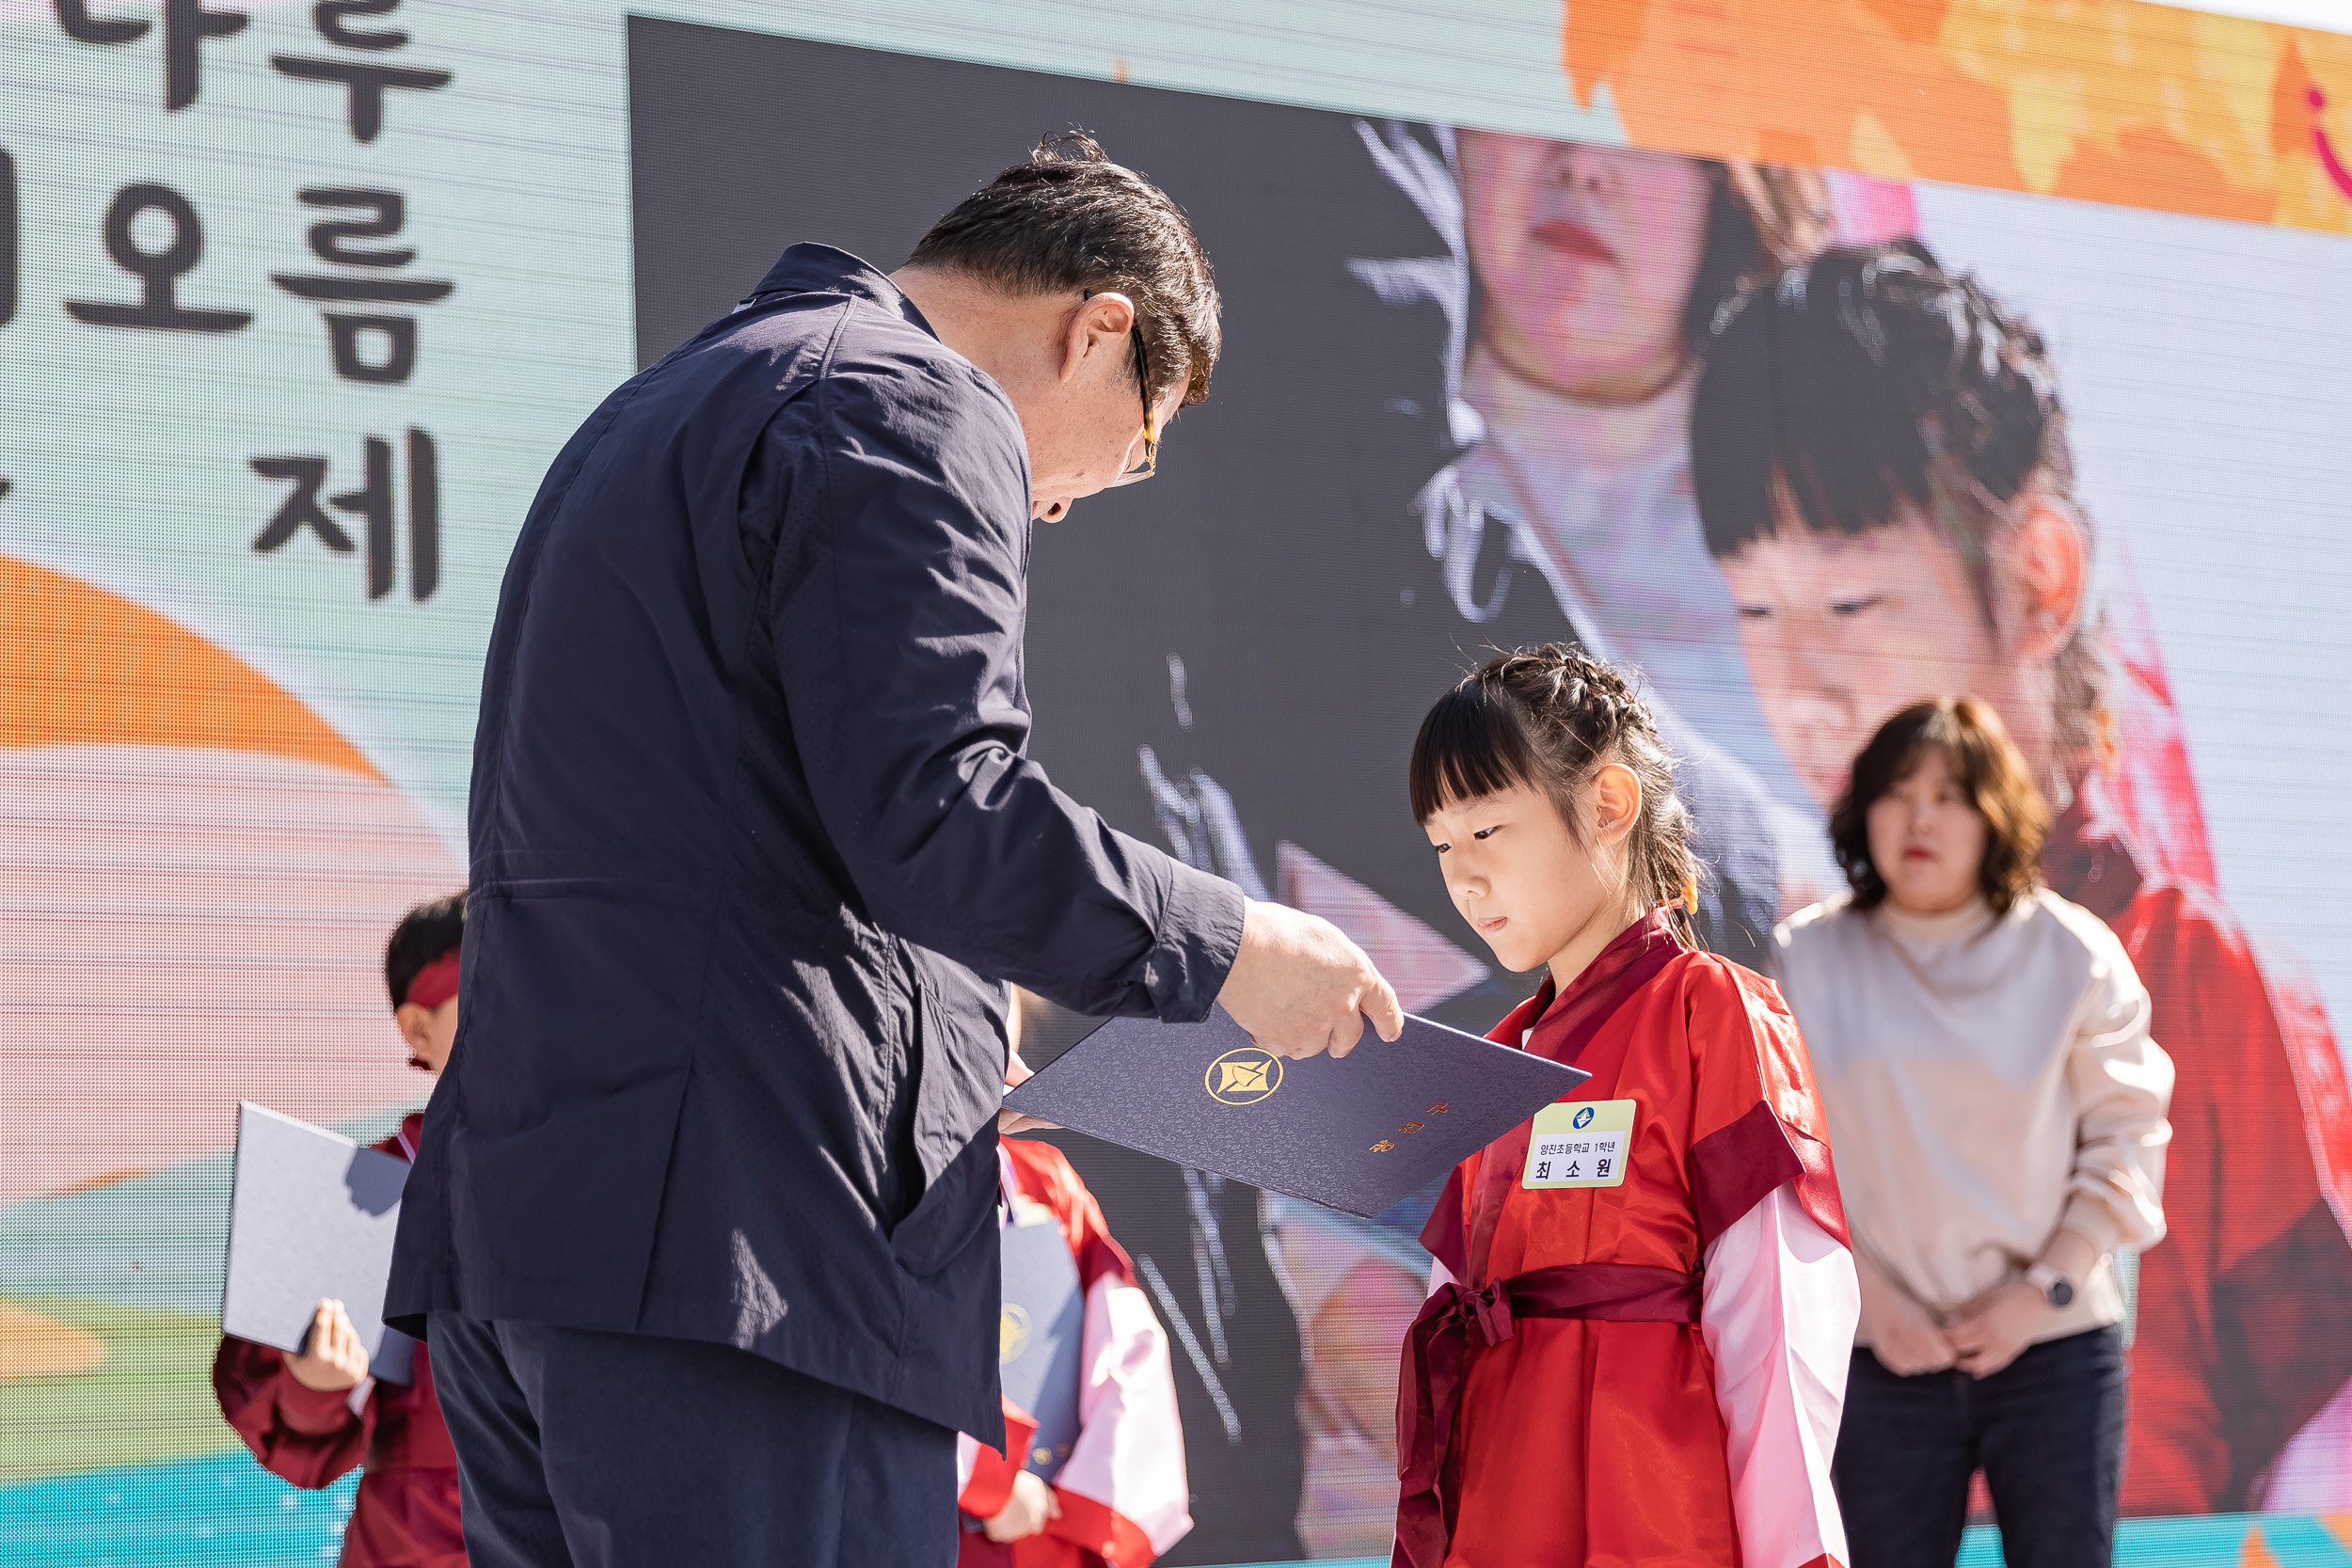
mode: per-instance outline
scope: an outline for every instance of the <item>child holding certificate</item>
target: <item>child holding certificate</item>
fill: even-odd
[[[370,1378],[368,1355],[341,1301],[321,1301],[301,1353],[294,1354],[224,1335],[213,1369],[213,1386],[224,1417],[263,1466],[295,1486],[321,1489],[365,1464],[340,1560],[343,1568],[466,1568],[456,1459],[436,1394],[428,1348],[417,1343],[409,1385],[379,1383]],[[411,909],[395,928],[386,947],[386,978],[397,1027],[413,1067],[437,1076],[446,1063],[456,1031],[465,896],[462,893]],[[422,1116],[411,1112],[395,1134],[373,1147],[413,1162]]]
[[[1650,716],[1622,674],[1581,653],[1554,645],[1495,657],[1441,698],[1423,722],[1411,757],[1410,793],[1455,905],[1509,970],[1546,969],[1543,987],[1489,1036],[1592,1073],[1577,1093],[1459,1164],[1422,1238],[1438,1261],[1436,1287],[1408,1335],[1399,1408],[1400,1501],[1395,1560],[1404,1568],[1660,1563],[1789,1568],[1847,1560],[1829,1473],[1859,1299],[1820,1108],[1800,1032],[1770,982],[1687,944],[1699,869],[1691,823]]]
[[[1000,1221],[1005,1227],[1007,1298],[1000,1351],[1006,1372],[1006,1454],[959,1437],[960,1568],[1144,1568],[1191,1530],[1184,1441],[1167,1338],[1094,1197],[1061,1149],[1042,1141],[1006,1137],[999,1143]],[[1047,1237],[1083,1315],[1065,1396],[1074,1396],[1075,1431],[1064,1431],[1058,1411],[1023,1408],[1009,1394],[1021,1343],[1039,1325],[1013,1301],[1016,1258],[1035,1257],[1016,1243],[1031,1237]],[[1009,1017],[1017,1062],[1024,998],[1017,990]],[[1056,1378],[1043,1379],[1050,1403]]]

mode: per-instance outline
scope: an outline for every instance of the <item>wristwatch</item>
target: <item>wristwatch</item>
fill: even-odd
[[[2025,1281],[2041,1290],[2052,1309],[2064,1309],[2074,1300],[2075,1289],[2071,1279],[2047,1263],[2038,1261],[2026,1271]]]

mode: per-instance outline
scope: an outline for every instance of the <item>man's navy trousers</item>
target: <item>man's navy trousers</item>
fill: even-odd
[[[745,1352],[698,1341],[483,1320],[435,1311],[429,1329],[442,1407],[458,1449],[466,1541],[471,1568],[639,1568],[689,1563],[705,1568],[949,1568],[958,1548],[954,1432]]]

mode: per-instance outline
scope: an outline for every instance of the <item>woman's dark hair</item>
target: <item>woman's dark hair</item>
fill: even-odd
[[[411,986],[422,969],[461,947],[467,895],[462,892],[418,905],[403,916],[389,939],[385,956],[385,977],[392,1005],[396,1008],[405,1002]]]
[[[1718,312],[1694,398],[1691,425],[1692,482],[1708,549],[1723,560],[1776,532],[1786,504],[1815,532],[1851,538],[1894,523],[1906,500],[1930,518],[1971,573],[1983,614],[1993,613],[1992,546],[2030,483],[2064,505],[2090,546],[2091,522],[2072,495],[2074,470],[2054,364],[2040,334],[1973,278],[1947,273],[1925,245],[1912,242],[1834,249],[1740,292]],[[2105,684],[2097,617],[2083,614],[2055,663],[2057,729],[2061,755],[2090,749]]]
[[[1208,256],[1182,209],[1142,175],[1112,162],[1092,136],[1075,130],[1045,135],[1025,163],[1010,166],[936,222],[918,243],[906,264],[958,270],[1018,294],[1118,291],[1129,296],[1137,310],[1136,332],[1151,372],[1154,404],[1172,387],[1184,385],[1185,404],[1204,400],[1221,345],[1220,303]]]
[[[1736,161],[1700,160],[1710,188],[1700,258],[1682,314],[1683,338],[1693,356],[1705,351],[1718,310],[1742,288],[1809,260],[1828,244],[1834,228],[1828,189],[1817,170]]]
[[[1672,761],[1647,708],[1617,669],[1577,649],[1555,643],[1497,656],[1467,675],[1433,705],[1416,737],[1407,772],[1414,819],[1424,822],[1450,803],[1491,795],[1520,784],[1546,792],[1581,843],[1583,788],[1600,766],[1615,761],[1631,769],[1642,788],[1641,813],[1627,841],[1629,887],[1645,910],[1672,905],[1677,933],[1688,945],[1697,945],[1693,918],[1703,867],[1692,847],[1694,820],[1676,790]]]
[[[1849,784],[1833,808],[1830,828],[1833,850],[1853,891],[1852,906],[1867,910],[1884,901],[1888,889],[1870,856],[1867,819],[1870,808],[1912,776],[1929,750],[1938,752],[1987,826],[1987,841],[1979,873],[1979,888],[1994,911],[2005,912],[2034,887],[2050,814],[2021,754],[1992,705],[1972,696],[1917,701],[1886,720],[1854,761]]]

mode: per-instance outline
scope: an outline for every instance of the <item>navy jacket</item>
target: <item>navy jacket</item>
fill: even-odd
[[[1111,830],[1030,763],[1022,648],[1031,501],[1023,431],[1001,388],[945,345],[884,277],[838,249],[792,246],[749,302],[615,391],[562,451],[532,506],[505,577],[485,675],[469,807],[470,887],[459,1037],[430,1107],[403,1212],[387,1313],[409,1323],[430,1310],[723,1342],[985,1439],[999,1433],[994,1136],[1009,978],[1085,1013],[1204,1017],[1239,947],[1239,891]]]

